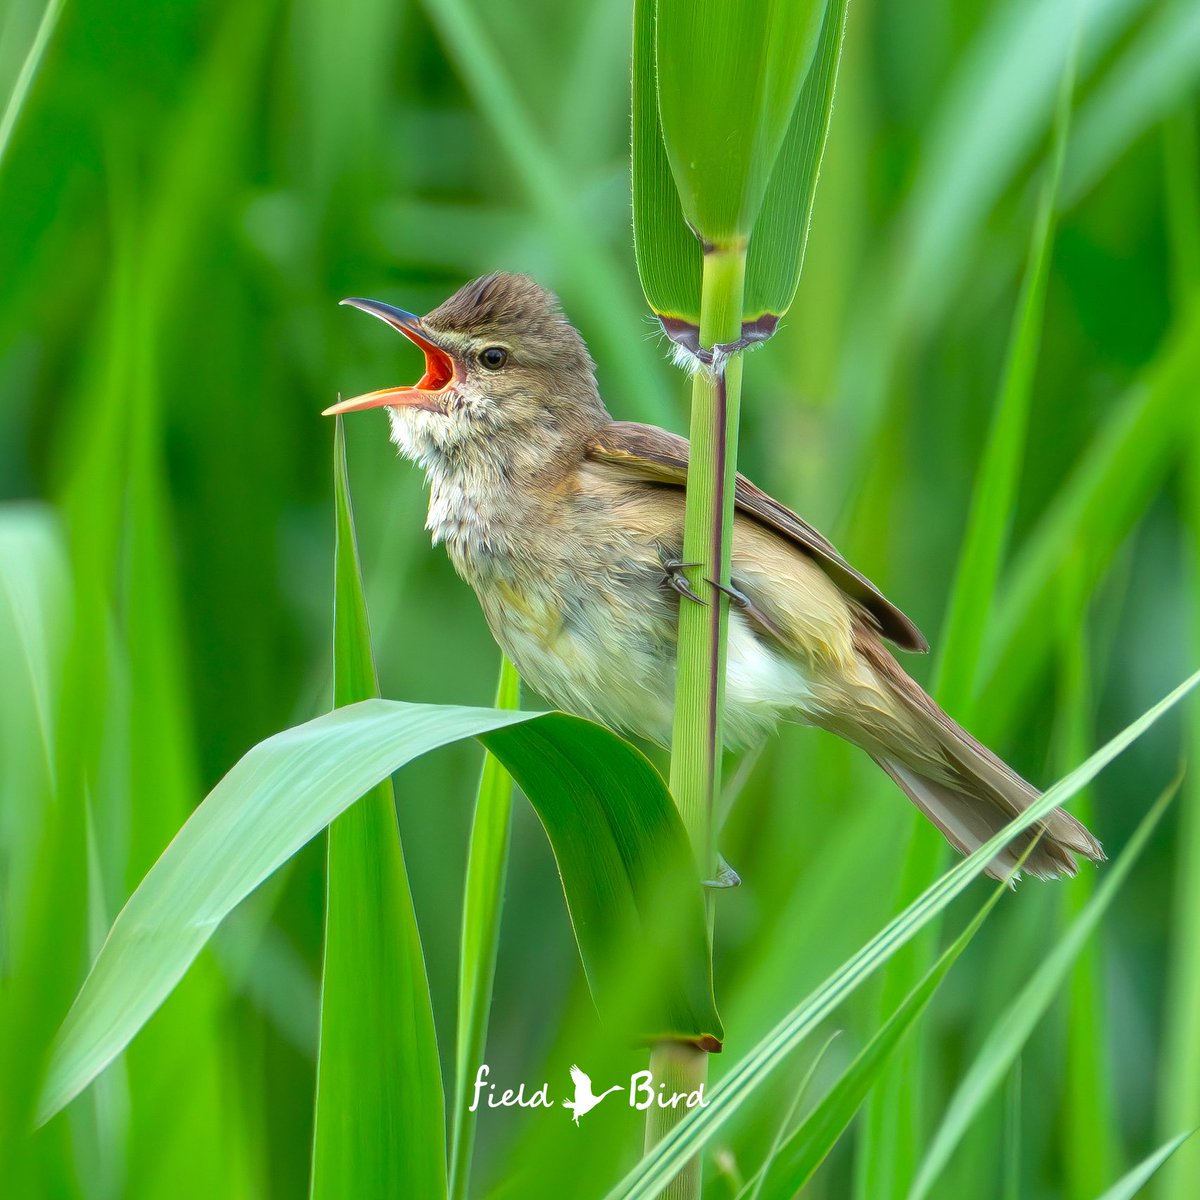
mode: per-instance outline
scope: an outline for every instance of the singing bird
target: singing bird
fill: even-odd
[[[710,603],[687,578],[681,556],[688,441],[654,426],[613,420],[600,397],[588,349],[552,294],[525,275],[498,273],[472,281],[423,318],[370,299],[342,301],[385,321],[425,352],[425,371],[416,385],[379,390],[334,404],[327,415],[386,406],[395,446],[426,473],[430,493],[427,527],[477,596],[494,637],[528,683],[562,709],[667,745],[671,735],[679,603]],[[961,853],[975,849],[1038,797],[1038,792],[953,720],[908,676],[884,644],[922,653],[929,646],[915,625],[808,523],[739,474],[736,485],[725,715],[730,746],[754,744],[782,720],[811,724],[835,733],[866,751]],[[1072,816],[1057,809],[994,857],[988,873],[1003,879],[1035,838],[1024,868],[1043,878],[1076,873],[1075,854],[1102,861],[1101,844]]]

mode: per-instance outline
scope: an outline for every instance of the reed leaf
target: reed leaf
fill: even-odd
[[[543,714],[368,700],[335,711],[267,739],[246,754],[198,807],[120,912],[61,1030],[40,1105],[44,1121],[83,1089],[131,1039],[177,984],[218,925],[233,908],[317,833],[399,767],[430,750],[476,736],[505,764],[533,804],[551,840],[588,979],[600,1011],[619,1025],[645,1020],[642,1035],[719,1043],[721,1027],[713,1005],[703,909],[686,836],[662,778],[635,748],[597,725],[563,714]],[[658,1005],[654,1014],[630,1013],[628,965],[645,972],[643,1003]]]
[[[786,15],[777,30],[775,5],[750,10],[714,4],[697,23],[689,5],[660,0],[636,0],[634,18],[632,135],[634,242],[643,291],[669,337],[694,353],[699,349],[702,245],[748,242],[741,338],[750,343],[768,338],[792,303],[800,277],[820,166],[828,131],[847,12],[847,0],[811,0],[778,9]],[[762,101],[761,118],[745,126],[743,106]],[[705,73],[729,83],[738,98],[732,105]],[[782,86],[788,71],[799,71],[795,92]],[[726,21],[740,25],[739,37],[729,40]],[[713,150],[717,145],[739,147],[734,157]],[[773,32],[770,51],[759,40],[770,26]],[[765,95],[737,81],[754,78]],[[738,62],[715,69],[727,54]],[[707,223],[694,209],[700,203],[709,215]],[[735,220],[729,215],[740,206],[746,211]]]
[[[815,52],[826,0],[782,0],[752,5],[733,5],[717,0],[658,0],[655,36],[658,106],[662,137],[685,221],[702,242],[721,249],[737,249],[751,236]]]

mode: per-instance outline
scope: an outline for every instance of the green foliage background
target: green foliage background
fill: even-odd
[[[62,856],[34,916],[75,915],[43,962],[20,958],[30,914],[6,914],[4,972],[30,967],[39,987],[3,1013],[45,1033],[58,1023],[89,959],[86,911],[101,932],[192,806],[250,744],[328,707],[332,556],[331,425],[317,414],[335,397],[406,380],[417,353],[335,301],[356,293],[424,312],[467,277],[496,268],[527,270],[555,288],[590,342],[613,414],[686,428],[684,382],[668,366],[638,289],[629,234],[628,81],[631,5],[603,0],[467,0],[138,4],[66,3],[0,161],[0,499],[49,499],[69,530],[74,620],[55,639],[74,668],[59,762],[79,808],[63,808]],[[1066,4],[853,0],[831,135],[797,304],[770,348],[747,359],[741,461],[748,474],[819,524],[937,640],[995,403],[1071,31]],[[1047,782],[1164,693],[1200,659],[1196,566],[1200,520],[1200,212],[1195,121],[1200,25],[1193,3],[1083,2],[1077,86],[1011,539],[992,612],[973,614],[984,666],[958,689],[954,711],[1034,780]],[[291,1197],[305,1193],[309,1166],[325,855],[316,843],[246,904],[116,1070],[43,1133],[16,1194],[101,1197],[173,1194]],[[1171,1134],[1200,1123],[1200,787],[1190,779],[1000,1095],[951,1158],[945,1195],[1090,1197]],[[730,1048],[746,1046],[897,911],[914,819],[904,799],[855,752],[809,731],[787,729],[754,767],[720,843],[746,884],[720,900],[717,976]],[[426,542],[419,476],[395,459],[380,415],[347,422],[358,531],[384,696],[486,705],[498,658],[472,595]],[[994,1020],[1094,885],[1090,869],[1074,885],[1024,885],[1001,905],[946,980],[904,1062],[918,1099],[911,1128],[844,1139],[808,1189],[816,1197],[903,1195],[947,1100]],[[528,808],[518,804],[488,1055],[494,1078],[567,1088],[567,1066],[580,1060],[598,1082],[638,1069],[640,1057],[596,1030],[548,850]],[[467,745],[417,763],[397,778],[396,797],[449,1079],[466,838],[480,755]],[[600,1195],[638,1155],[641,1116],[608,1104],[578,1130],[561,1114],[489,1111],[480,1122],[477,1192],[501,1195]],[[1164,724],[1103,775],[1083,806],[1110,852],[1118,850],[1200,733],[1191,715]],[[31,863],[37,834],[22,818],[43,783],[17,752],[12,719],[0,783],[6,873]],[[743,1174],[766,1152],[808,1058],[717,1139]],[[844,1011],[812,1087],[846,1066],[880,1022],[876,987]],[[0,104],[9,94],[45,10],[13,0],[0,17]],[[1200,1151],[1184,1148],[1154,1186],[1178,1198],[1200,1177]],[[707,1172],[712,1196],[733,1194],[720,1167]],[[864,1167],[860,1146],[892,1148]]]

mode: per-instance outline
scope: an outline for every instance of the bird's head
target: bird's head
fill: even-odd
[[[343,301],[385,321],[421,349],[425,357],[425,371],[414,385],[386,388],[339,402],[324,412],[329,415],[387,406],[394,440],[405,455],[422,462],[437,454],[504,453],[505,447],[555,445],[565,437],[586,436],[608,419],[595,386],[594,366],[580,334],[565,318],[554,295],[525,275],[497,273],[470,282],[423,318],[377,301],[353,298]]]

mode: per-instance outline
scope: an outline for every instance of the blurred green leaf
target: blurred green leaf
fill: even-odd
[[[638,750],[597,725],[559,713],[537,714],[372,700],[345,707],[267,739],[247,753],[191,816],[122,910],[60,1032],[42,1099],[41,1116],[45,1120],[78,1093],[123,1048],[176,985],[222,919],[259,884],[358,798],[412,758],[467,737],[479,737],[505,765],[534,805],[553,846],[589,983],[601,1011],[622,1023],[631,1017],[626,998],[630,982],[616,959],[653,971],[645,989],[657,999],[656,1024],[640,1032],[654,1037],[721,1038],[712,998],[705,923],[691,852],[670,796],[660,776]]]
[[[1173,0],[1151,6],[1151,16],[1107,73],[1081,113],[1067,168],[1064,190],[1066,204],[1075,204],[1092,187],[1117,157],[1149,127],[1183,105],[1200,77],[1200,7],[1189,0]]]
[[[632,405],[638,405],[644,418],[666,422],[672,409],[658,362],[644,339],[631,335],[630,321],[638,309],[612,259],[581,212],[575,181],[566,175],[536,127],[507,68],[470,0],[424,0],[425,11],[461,72],[465,86],[478,98],[480,111],[507,156],[542,225],[540,233],[555,240],[561,251],[560,268],[569,291],[567,301],[590,326],[590,336],[610,353],[614,378]],[[491,262],[479,267],[503,265]]]
[[[39,20],[34,25],[35,7],[30,3],[8,5],[5,21],[0,26],[0,95],[3,99],[3,106],[0,110],[0,166],[3,161],[21,110],[27,98],[57,23],[62,7],[62,0],[47,0]]]
[[[432,1198],[446,1195],[445,1103],[426,968],[397,823],[391,780],[386,778],[329,825],[325,939],[311,1188],[312,1198],[414,1193]],[[377,696],[378,689],[347,479],[343,425],[337,418],[334,457],[336,527],[334,621],[334,704],[340,707]]]

